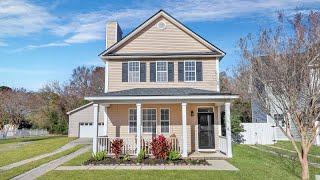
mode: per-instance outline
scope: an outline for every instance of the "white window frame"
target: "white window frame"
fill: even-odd
[[[168,82],[168,61],[156,61],[156,82]],[[166,80],[164,81],[158,81],[158,72],[166,72]],[[161,63],[159,62],[164,63],[162,62],[166,63],[166,71],[158,71],[158,62]]]
[[[137,132],[137,126],[136,128],[136,132],[130,132],[130,121],[131,123],[130,118],[130,110],[136,110],[137,112],[137,109],[135,108],[129,108],[128,111],[128,133],[131,134],[136,134]],[[137,114],[136,115],[137,117]]]
[[[197,78],[197,74],[196,61],[194,60],[185,60],[184,63],[184,82],[191,82],[196,82]],[[186,68],[186,62],[194,62],[195,66],[195,71],[194,69],[195,77],[194,75],[195,79],[193,80],[189,80],[187,81],[186,78],[186,71],[187,73]],[[192,71],[187,71],[190,72],[194,72]]]
[[[141,72],[140,65],[140,61],[128,61],[128,82],[140,82],[141,81],[140,72],[141,74],[140,70]],[[138,71],[139,73],[138,74],[139,78],[138,79],[140,80],[136,81],[130,81],[130,63],[138,63],[139,65],[138,66],[139,70]],[[137,71],[133,71],[131,72],[135,72]]]
[[[170,108],[160,108],[160,132],[163,134],[170,134],[171,130],[170,130]],[[169,131],[167,132],[162,132],[162,123],[161,125],[162,121],[161,110],[169,110],[168,118],[169,118],[167,121],[168,121],[168,127]]]
[[[157,118],[158,120],[157,115],[157,108],[142,108],[141,122],[142,128],[142,133],[145,134],[154,134],[154,132],[145,132],[144,130],[143,121],[144,123],[143,114],[143,110],[154,109],[155,111],[155,116],[156,114],[155,118],[156,117],[155,121],[156,125],[155,130],[156,131],[155,134],[157,134]]]

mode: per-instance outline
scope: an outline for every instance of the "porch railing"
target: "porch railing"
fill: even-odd
[[[227,154],[227,141],[226,137],[222,136],[219,136],[220,146],[220,152],[225,153],[223,154]]]
[[[120,138],[118,137],[109,137],[103,136],[105,137],[98,137],[97,140],[97,152],[104,151],[109,155],[112,155],[111,145],[114,139],[118,139]],[[137,139],[134,137],[123,137],[125,138],[121,138],[123,141],[122,153],[125,154],[132,155],[136,155],[137,147]],[[151,150],[151,146],[152,138],[142,138],[141,141],[141,149],[145,150],[146,154],[152,154]],[[178,143],[178,141],[176,137],[169,137],[168,139],[169,143],[171,143],[172,150],[175,150],[180,152],[180,147]]]

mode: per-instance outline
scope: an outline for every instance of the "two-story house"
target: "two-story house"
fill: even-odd
[[[162,134],[169,138],[176,149],[181,151],[183,157],[200,152],[210,152],[214,155],[223,153],[225,157],[232,157],[230,114],[230,103],[239,96],[228,93],[221,93],[219,85],[219,63],[226,53],[198,35],[166,12],[161,10],[145,21],[126,36],[122,38],[122,31],[117,22],[108,22],[106,26],[106,50],[99,55],[105,64],[105,94],[101,96],[86,97],[91,103],[70,112],[69,135],[76,136],[83,132],[91,131],[93,139],[93,152],[104,150],[109,151],[110,141],[115,138],[122,138],[124,142],[123,150],[129,154],[138,154],[141,148],[148,148],[148,144],[153,137]],[[85,126],[92,126],[89,131]]]

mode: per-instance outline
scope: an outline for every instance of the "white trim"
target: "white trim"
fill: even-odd
[[[170,116],[171,116],[170,108],[160,108],[160,133],[163,134],[171,134],[170,122],[171,118]],[[169,125],[168,129],[169,127],[169,132],[162,132],[161,127],[162,127],[161,122],[162,122],[161,115],[161,110],[165,110],[168,109],[169,111],[169,116],[168,123],[169,121]]]
[[[128,61],[127,65],[128,64],[128,82],[131,83],[141,82],[140,72],[141,74],[140,69],[140,61]],[[130,70],[130,64],[129,66],[130,62],[133,63],[138,62],[139,66],[138,64],[139,68],[139,81],[129,81],[130,80],[129,76],[130,72],[129,74]],[[136,72],[135,70],[134,72]]]
[[[117,43],[115,45],[108,49],[102,54],[99,56],[103,56],[108,53],[116,49],[126,42],[141,31],[142,30],[154,21],[161,16],[165,17],[167,20],[176,25],[181,29],[191,36],[197,40],[209,49],[217,51],[223,55],[219,55],[224,57],[225,53],[220,50],[212,45],[206,41],[201,37],[198,35],[194,33],[183,25],[174,19],[169,15],[163,11],[160,11],[151,18],[145,22],[136,29],[134,31],[124,38]]]
[[[109,88],[109,62],[107,59],[105,62],[105,87],[104,92],[107,93]]]
[[[140,152],[141,144],[141,119],[142,112],[141,114],[141,103],[137,103],[136,105],[137,111],[137,136],[136,134],[137,140],[137,156]]]
[[[221,57],[221,55],[194,55],[190,54],[192,55],[163,55],[159,56],[153,55],[155,56],[150,55],[146,55],[132,56],[123,55],[115,56],[104,56],[100,58],[106,60],[108,60],[106,59],[115,60],[121,60],[130,58],[131,59],[169,59],[186,58],[212,58]]]
[[[182,122],[182,157],[186,157],[188,156],[188,152],[187,141],[188,140],[187,133],[187,103],[183,102],[184,103],[181,103]]]
[[[130,110],[136,110],[137,113],[137,108],[128,108],[128,134],[136,134],[137,132],[137,124],[136,127],[136,132],[130,132]],[[136,115],[137,117],[137,114]]]
[[[141,115],[142,113],[141,123],[142,127],[142,131],[140,131],[144,134],[157,134],[158,130],[157,132],[157,120],[158,120],[157,115],[157,108],[142,108],[142,112]],[[156,131],[155,133],[151,132],[144,132],[143,129],[143,110],[147,110],[148,109],[155,109],[156,111],[155,116],[156,114],[156,121],[155,119],[156,125],[155,129]]]
[[[201,152],[214,152],[218,151],[214,148],[212,149],[199,149],[196,151]]]
[[[198,96],[111,96],[93,97],[85,97],[85,100],[93,101],[100,100],[225,100],[238,99],[239,97],[239,95],[200,95]]]
[[[168,61],[156,61],[156,82],[164,83],[168,82]],[[166,81],[158,81],[158,72],[157,66],[158,68],[158,62],[165,62],[167,66],[166,69],[166,73],[167,75],[166,78],[167,76]],[[158,71],[160,72],[165,72],[163,71]]]
[[[217,83],[216,81],[217,85],[217,90],[216,88],[217,92],[220,92],[220,72],[219,67],[220,69],[219,64],[220,66],[219,62],[220,63],[217,57],[216,62],[216,75]]]
[[[212,108],[213,112],[211,113],[214,113],[214,107],[216,106],[213,105],[211,106],[197,106],[197,113],[199,113],[199,108]],[[200,113],[201,113],[201,112],[200,111]]]
[[[80,110],[84,108],[88,107],[94,103],[92,102],[89,103],[84,105],[70,111],[65,114],[70,115],[71,115],[71,114]]]
[[[184,76],[184,82],[197,82],[197,72],[196,63],[198,63],[194,60],[184,60],[184,72],[183,70]],[[187,81],[186,78],[186,73],[185,66],[186,62],[194,62],[195,66],[195,80],[193,81]],[[190,70],[189,72],[191,72]]]

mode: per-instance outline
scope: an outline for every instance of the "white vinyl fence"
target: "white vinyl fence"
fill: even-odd
[[[243,135],[244,142],[242,143],[247,144],[274,144],[276,139],[276,130],[273,124],[267,123],[240,123],[243,125],[245,132],[240,133]]]
[[[0,131],[0,139],[12,138],[21,137],[39,136],[45,136],[49,134],[50,133],[46,130],[42,129],[17,129],[13,130],[5,131]]]

